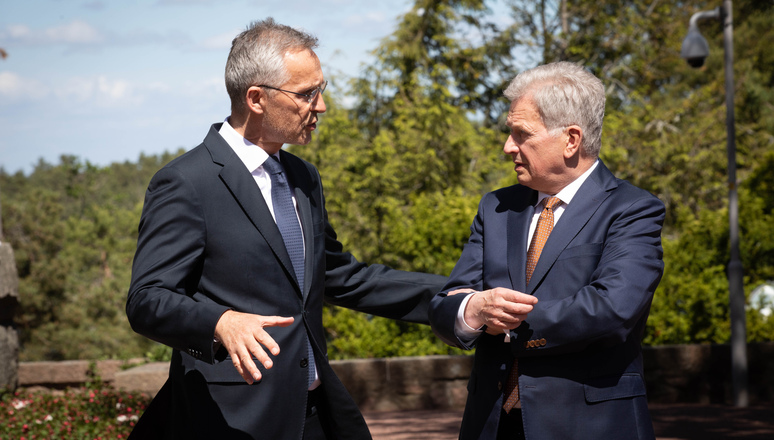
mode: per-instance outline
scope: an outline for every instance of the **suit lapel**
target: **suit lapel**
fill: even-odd
[[[263,197],[252,176],[247,170],[244,164],[223,139],[218,132],[220,124],[214,124],[204,142],[210,153],[214,162],[222,166],[220,177],[249,219],[268,244],[272,251],[288,273],[293,274],[293,266],[279,230]],[[301,291],[295,282],[293,284],[297,287],[296,292],[301,296]],[[290,276],[294,281],[296,277]]]
[[[593,215],[609,195],[609,190],[616,186],[615,179],[611,172],[600,161],[597,167],[582,185],[554,227],[542,251],[526,292],[532,294],[553,265],[560,254],[588,223]]]

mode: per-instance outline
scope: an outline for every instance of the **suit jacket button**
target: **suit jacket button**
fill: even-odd
[[[503,386],[502,385],[502,381],[498,381],[497,387],[498,389],[498,391],[502,391]]]
[[[303,368],[307,368],[308,366],[308,360],[307,358],[303,358],[300,362],[300,367]]]
[[[540,339],[540,346],[544,346],[548,343],[547,342],[545,338],[541,338],[543,339]]]

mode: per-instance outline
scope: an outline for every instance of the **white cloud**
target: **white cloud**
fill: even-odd
[[[0,95],[8,100],[29,99],[42,99],[47,93],[46,87],[38,81],[23,77],[8,71],[2,71],[0,74]]]
[[[376,23],[381,24],[388,22],[391,22],[394,17],[388,15],[383,12],[374,11],[363,14],[353,14],[345,17],[344,22],[347,25],[354,26],[358,26],[366,24],[372,24]]]
[[[70,101],[102,108],[107,107],[122,107],[141,104],[146,98],[136,86],[125,80],[110,78],[104,75],[99,75],[94,77],[75,77],[65,80],[60,86],[55,89],[54,95],[59,99],[65,101]]]
[[[130,97],[131,87],[128,82],[120,80],[110,80],[103,76],[99,76],[96,80],[97,88],[99,95],[109,98],[110,100],[123,101]]]
[[[104,39],[99,31],[87,23],[77,20],[67,24],[47,29],[45,32],[46,37],[53,42],[84,44],[101,43]]]
[[[23,25],[9,25],[6,31],[0,34],[3,38],[7,38],[17,40],[22,40],[31,36],[32,32],[27,26]]]
[[[210,50],[213,49],[224,49],[228,50],[231,48],[232,40],[242,31],[238,29],[234,29],[227,32],[217,35],[212,36],[200,42],[199,45],[202,48]]]
[[[203,102],[218,102],[224,99],[226,93],[223,78],[218,76],[180,82],[170,82],[161,80],[150,82],[134,81],[107,75],[81,76],[58,79],[55,86],[33,78],[26,78],[10,71],[0,71],[0,106],[25,102],[32,104],[46,102],[50,104],[57,102],[65,105],[76,104],[82,110],[89,108],[115,108],[138,107],[150,101],[157,102],[161,101],[199,104]]]
[[[10,25],[4,30],[0,30],[0,41],[5,40],[18,44],[36,45],[45,44],[73,44],[84,45],[102,43],[105,39],[104,35],[98,30],[86,22],[79,20],[75,20],[68,23],[58,26],[51,27],[40,30],[35,30],[25,25],[21,24]]]

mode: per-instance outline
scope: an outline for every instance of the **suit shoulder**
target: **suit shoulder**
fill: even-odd
[[[629,181],[621,179],[615,179],[618,185],[614,192],[615,196],[621,199],[628,199],[632,201],[637,200],[646,200],[650,202],[659,204],[663,206],[663,202],[656,196],[650,192],[634,185]]]
[[[155,172],[148,186],[148,190],[152,191],[160,187],[166,186],[173,182],[186,182],[191,185],[204,184],[205,181],[210,181],[207,177],[212,175],[217,176],[217,172],[213,172],[212,167],[213,163],[205,146],[202,144],[186,152],[166,164]]]
[[[519,184],[515,184],[507,187],[500,188],[491,192],[486,195],[491,196],[499,198],[506,197],[519,197],[528,196],[532,194],[533,190],[525,186]]]
[[[210,156],[209,155],[206,148],[204,144],[202,143],[172,160],[162,167],[163,168],[185,167],[192,162],[196,162],[201,161],[204,155]]]
[[[289,165],[294,166],[302,166],[316,173],[317,173],[317,168],[311,163],[291,153],[284,150],[282,152],[282,160]]]
[[[315,165],[293,154],[283,150],[281,154],[282,156],[282,160],[286,167],[290,167],[297,173],[300,171],[305,171],[309,178],[313,181],[318,182],[321,180],[319,172]]]
[[[525,186],[518,184],[501,188],[486,194],[482,199],[481,204],[484,205],[488,205],[492,204],[502,208],[506,208],[510,209],[527,204],[535,203],[534,202],[537,192]]]

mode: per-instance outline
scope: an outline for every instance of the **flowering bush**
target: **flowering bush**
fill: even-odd
[[[0,440],[65,439],[126,439],[151,399],[146,395],[138,395],[101,387],[85,387],[87,388],[69,389],[61,393],[18,391],[12,394],[6,393],[0,401]]]

